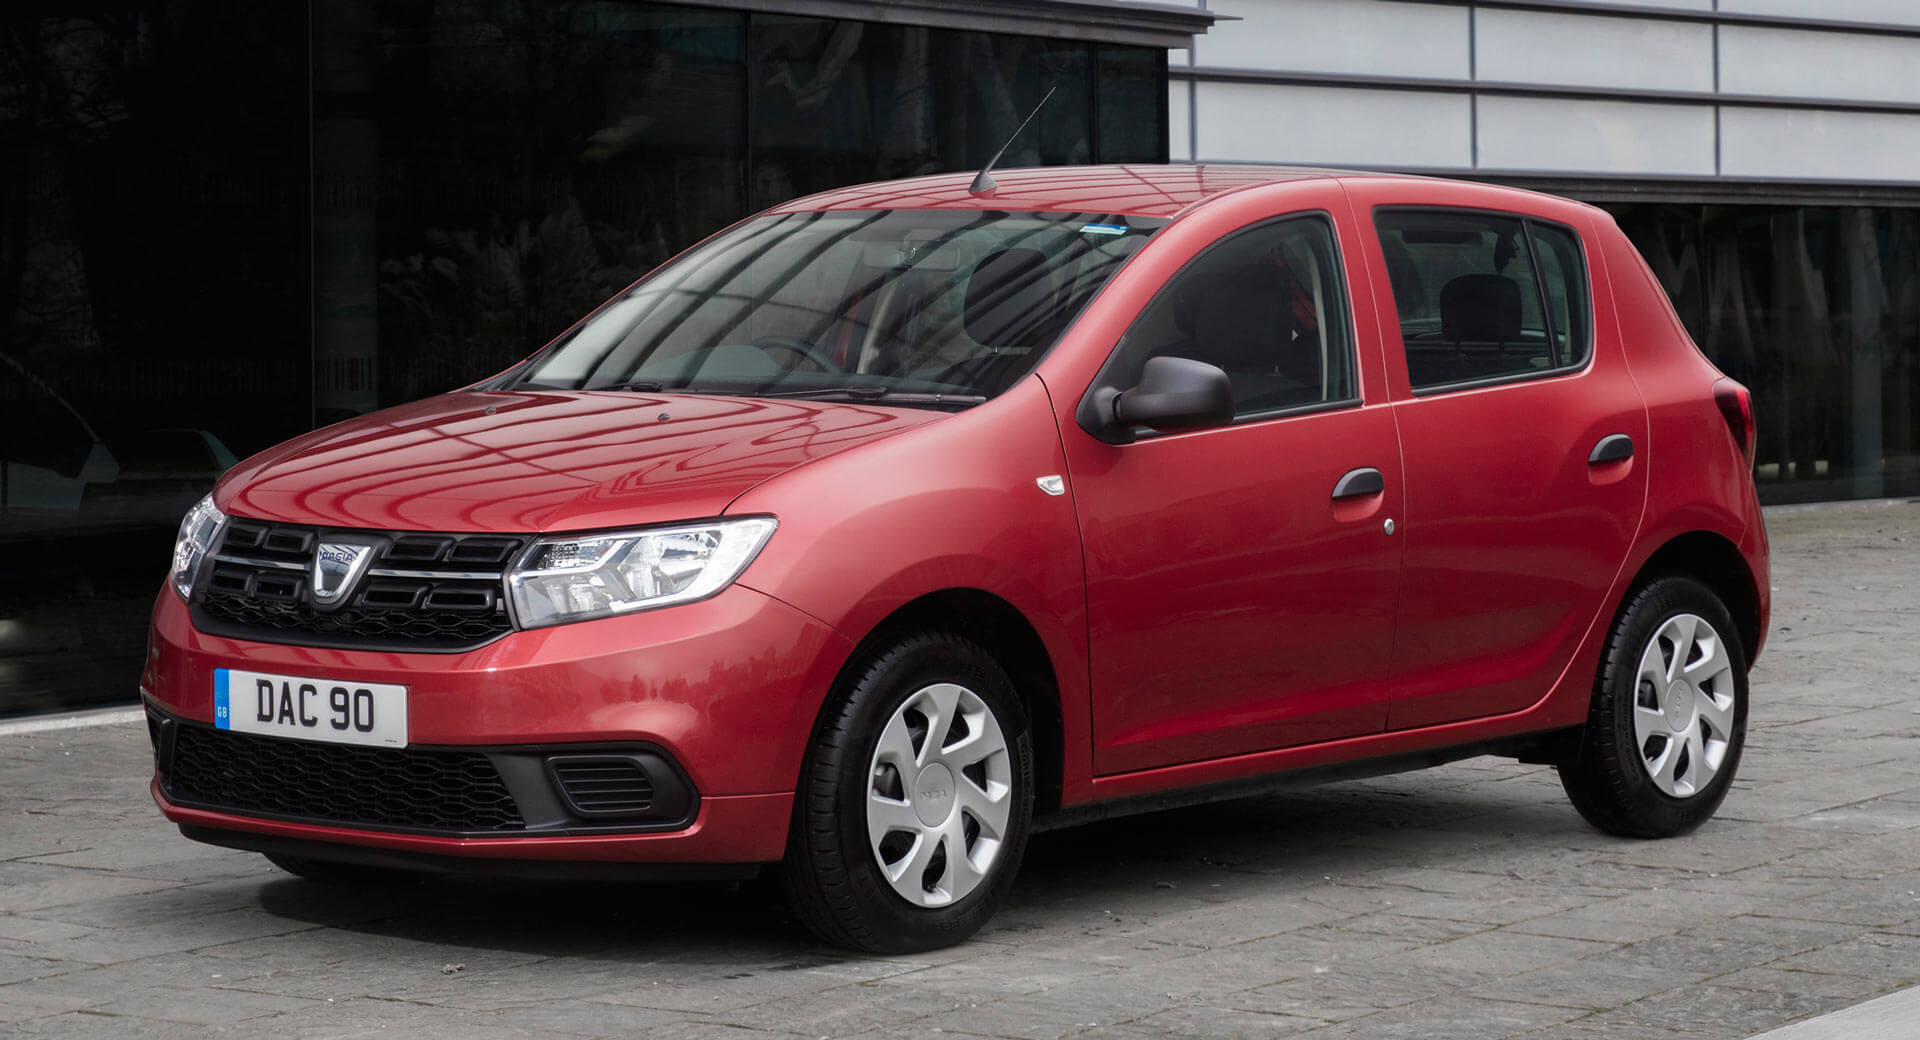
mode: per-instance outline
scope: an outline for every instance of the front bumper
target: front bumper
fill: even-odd
[[[272,841],[342,845],[412,856],[547,862],[760,863],[781,858],[799,765],[824,695],[852,646],[812,617],[760,593],[737,585],[709,600],[651,612],[512,634],[468,653],[432,654],[284,646],[207,635],[191,626],[186,607],[167,589],[158,597],[142,683],[157,749],[154,797],[165,815],[191,836],[249,848]],[[408,745],[405,751],[325,745],[213,729],[213,673],[218,667],[408,686]],[[606,815],[582,810],[551,766],[555,755],[632,759],[656,786],[656,811]],[[174,736],[191,730],[197,773],[172,776]],[[472,795],[471,775],[496,775],[504,791]],[[274,785],[290,783],[334,794],[291,799]],[[463,803],[443,813],[430,803],[453,788]],[[480,763],[445,780],[441,759]],[[204,767],[217,758],[226,772]]]

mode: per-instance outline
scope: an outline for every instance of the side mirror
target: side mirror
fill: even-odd
[[[1101,439],[1120,444],[1131,440],[1131,430],[1138,425],[1158,430],[1197,428],[1228,425],[1233,421],[1234,409],[1230,380],[1220,367],[1193,359],[1159,355],[1145,361],[1138,385],[1123,391],[1104,389],[1096,392],[1093,404],[1107,430]]]

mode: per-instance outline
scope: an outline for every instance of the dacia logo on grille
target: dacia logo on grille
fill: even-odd
[[[313,569],[313,594],[316,602],[331,603],[354,586],[371,561],[373,546],[358,544],[321,542],[316,550]]]

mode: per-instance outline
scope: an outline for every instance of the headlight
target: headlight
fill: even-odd
[[[184,601],[189,597],[194,579],[203,561],[213,546],[227,517],[214,507],[211,493],[194,504],[185,514],[178,531],[174,551],[171,578],[172,586]]]
[[[692,601],[711,596],[729,585],[748,565],[778,525],[773,518],[746,518],[667,528],[545,539],[538,542],[511,574],[510,587],[520,626],[530,628],[602,617]]]

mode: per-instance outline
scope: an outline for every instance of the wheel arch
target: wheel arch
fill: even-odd
[[[1060,692],[1052,658],[1036,629],[1014,605],[1002,597],[977,588],[949,588],[924,594],[891,611],[861,639],[837,676],[827,708],[840,699],[870,659],[907,631],[945,630],[972,640],[988,652],[1005,670],[1027,706],[1033,739],[1035,775],[1035,816],[1050,812],[1060,807],[1065,767],[1064,727]]]
[[[1750,665],[1757,653],[1762,636],[1761,597],[1752,571],[1738,548],[1724,536],[1710,531],[1694,530],[1670,538],[1646,560],[1627,587],[1618,608],[1624,610],[1637,590],[1658,577],[1675,574],[1691,577],[1703,583],[1721,599],[1732,616]]]

